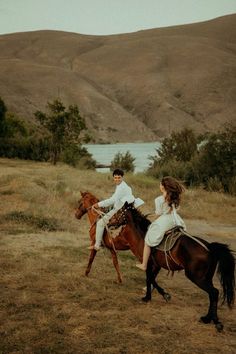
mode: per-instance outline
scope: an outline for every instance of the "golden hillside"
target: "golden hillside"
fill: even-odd
[[[195,24],[147,30],[121,35],[95,36],[56,31],[40,31],[0,35],[0,94],[10,110],[30,121],[34,120],[34,112],[39,109],[45,110],[46,102],[59,96],[65,104],[77,104],[97,142],[124,142],[157,140],[170,132],[188,126],[200,132],[217,128],[227,121],[231,121],[235,118],[236,104],[236,62],[235,58],[236,46],[236,15],[229,15],[209,21]]]

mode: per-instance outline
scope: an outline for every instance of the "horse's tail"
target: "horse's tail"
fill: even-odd
[[[223,290],[223,304],[227,300],[228,307],[232,307],[234,303],[235,295],[235,259],[233,253],[226,244],[214,242],[209,244],[210,251],[214,258],[218,263],[218,267],[217,272],[220,277],[220,282],[222,286]]]

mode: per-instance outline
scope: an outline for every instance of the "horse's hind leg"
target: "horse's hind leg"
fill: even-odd
[[[90,272],[92,265],[93,262],[97,252],[96,250],[92,249],[90,253],[89,261],[85,272],[85,274],[87,277]]]
[[[217,289],[213,286],[212,279],[207,279],[207,277],[195,279],[197,278],[192,275],[186,273],[186,276],[200,288],[208,293],[210,303],[207,315],[200,317],[200,321],[206,324],[211,322],[211,321],[215,324],[216,328],[219,332],[223,330],[223,325],[219,320],[217,313],[217,309],[219,293],[218,289]]]
[[[218,289],[215,288],[211,281],[210,287],[208,292],[209,296],[209,299],[210,303],[208,312],[206,316],[202,316],[200,320],[204,323],[209,323],[211,319],[213,323],[214,323],[216,328],[219,332],[223,330],[223,325],[219,320],[217,312],[218,301],[219,293]]]
[[[122,283],[122,277],[121,275],[118,261],[117,254],[114,249],[110,249],[111,254],[112,256],[113,264],[116,270],[118,278],[118,282],[121,283]]]

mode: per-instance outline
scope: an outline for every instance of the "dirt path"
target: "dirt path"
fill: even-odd
[[[235,251],[236,249],[236,225],[232,224],[212,223],[208,222],[204,220],[198,220],[188,219],[190,220],[186,220],[187,227],[190,234],[201,237],[201,238],[205,239],[210,242],[221,242],[229,244]]]

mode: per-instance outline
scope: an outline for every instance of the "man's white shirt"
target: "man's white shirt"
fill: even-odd
[[[114,193],[111,197],[105,200],[98,202],[98,206],[101,207],[106,207],[113,206],[113,209],[118,210],[121,208],[126,201],[130,203],[134,201],[135,199],[132,193],[132,189],[126,184],[127,183],[123,181],[118,185],[117,185]]]

